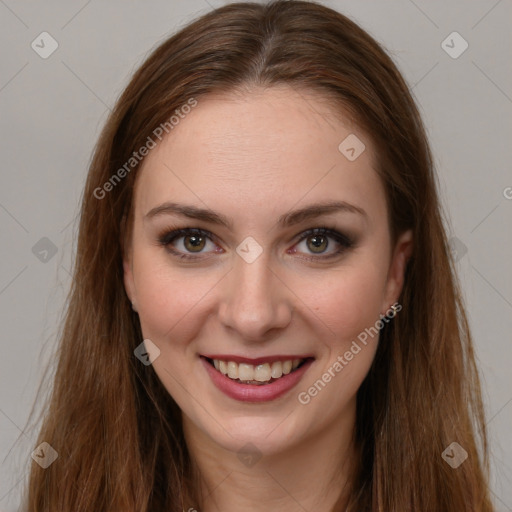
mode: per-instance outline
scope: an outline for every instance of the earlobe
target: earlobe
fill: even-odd
[[[391,305],[397,302],[403,288],[407,263],[413,253],[413,233],[411,229],[403,233],[399,236],[394,249],[388,273],[385,302],[382,307],[384,311],[388,310]]]

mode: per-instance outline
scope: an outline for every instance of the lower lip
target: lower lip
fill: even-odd
[[[298,383],[312,363],[312,359],[306,361],[301,367],[269,384],[260,385],[242,384],[235,381],[226,376],[214,368],[205,358],[201,357],[202,362],[211,379],[217,388],[229,397],[239,401],[250,402],[264,402],[276,399],[292,389]]]

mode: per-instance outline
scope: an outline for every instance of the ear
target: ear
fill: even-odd
[[[133,309],[136,311],[136,290],[133,275],[133,255],[131,237],[125,238],[125,232],[127,219],[124,215],[121,224],[121,237],[120,242],[122,250],[123,266],[123,277],[125,289],[128,298],[132,304]]]
[[[382,305],[382,315],[389,309],[389,307],[397,301],[401,293],[403,287],[406,268],[407,263],[413,252],[413,235],[412,230],[407,230],[399,236],[392,253],[392,257],[388,272],[384,301]]]
[[[133,276],[133,268],[132,264],[131,251],[129,250],[123,258],[123,277],[125,289],[128,298],[132,304],[134,311],[137,311],[136,307],[137,301],[135,288]]]

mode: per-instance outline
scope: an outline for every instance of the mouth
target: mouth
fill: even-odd
[[[255,364],[222,359],[212,358],[205,357],[205,360],[221,374],[238,383],[254,385],[258,386],[270,384],[295,371],[307,362],[309,358],[299,358],[279,360],[269,360]]]
[[[201,355],[200,359],[213,384],[224,394],[233,399],[246,402],[262,402],[271,401],[285,394],[297,385],[314,361],[315,357],[307,356],[278,356],[270,358],[248,359],[235,356]]]

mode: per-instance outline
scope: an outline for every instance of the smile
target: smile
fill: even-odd
[[[258,402],[273,400],[283,395],[294,387],[314,361],[314,357],[278,357],[265,359],[252,360],[253,365],[247,359],[230,356],[214,356],[210,357],[199,356],[214,385],[227,396],[241,401]]]
[[[237,363],[233,361],[226,361],[217,359],[213,359],[213,366],[224,375],[226,375],[231,379],[245,384],[262,385],[273,382],[281,377],[290,373],[301,365],[306,359],[297,359],[281,361],[275,361],[271,363],[267,362],[261,364],[255,365],[244,363]]]

